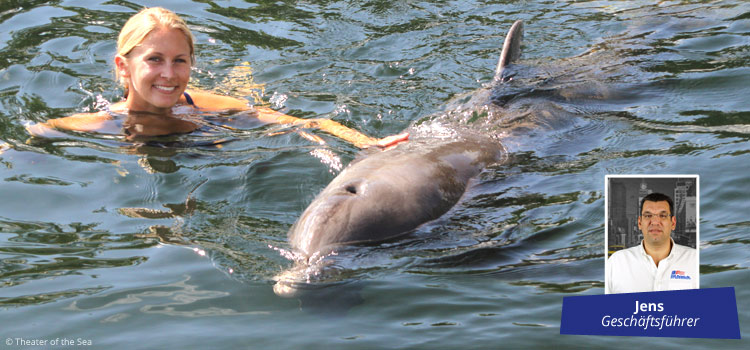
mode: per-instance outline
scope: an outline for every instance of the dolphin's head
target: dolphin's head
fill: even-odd
[[[290,230],[289,237],[293,251],[291,255],[295,262],[294,266],[275,277],[274,291],[278,296],[295,297],[312,289],[323,288],[330,274],[335,275],[337,270],[335,255],[346,245],[350,245],[384,241],[407,233],[429,218],[425,219],[424,209],[419,204],[415,194],[430,186],[417,185],[416,189],[408,183],[414,180],[408,176],[398,176],[398,172],[406,170],[399,162],[393,163],[377,161],[376,159],[367,158],[347,168],[322,191],[307,208]],[[415,175],[423,172],[416,170]]]
[[[289,234],[291,244],[299,253],[308,256],[328,254],[335,246],[362,243],[383,241],[406,233],[426,221],[436,218],[434,205],[425,205],[425,203],[437,203],[439,207],[443,201],[438,183],[431,178],[430,173],[434,171],[434,167],[427,164],[418,165],[399,162],[391,162],[369,157],[345,170],[321,192],[303,213]]]

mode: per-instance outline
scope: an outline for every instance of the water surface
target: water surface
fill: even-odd
[[[741,1],[591,1],[498,2],[494,1],[194,1],[162,2],[187,20],[197,38],[197,61],[192,86],[241,97],[302,118],[330,118],[379,138],[399,132],[427,116],[440,114],[449,102],[491,80],[505,33],[517,18],[526,22],[521,81],[540,88],[510,105],[512,114],[547,108],[570,122],[509,144],[510,161],[487,170],[462,204],[439,222],[420,229],[416,239],[360,249],[343,258],[341,283],[302,299],[274,296],[273,276],[292,265],[278,250],[287,248],[286,232],[313,197],[359,152],[355,147],[322,132],[305,130],[325,139],[325,146],[308,141],[294,129],[248,122],[210,134],[175,135],[155,144],[131,144],[112,134],[70,133],[51,139],[30,138],[23,126],[83,111],[94,111],[121,97],[111,69],[117,33],[126,19],[148,2],[108,1],[7,1],[0,5],[0,142],[0,236],[0,337],[33,339],[78,338],[92,341],[95,348],[404,348],[413,349],[630,347],[648,342],[655,347],[742,348],[745,341],[559,336],[562,297],[604,293],[604,175],[609,174],[700,174],[700,212],[701,282],[703,287],[736,286],[741,329],[748,334],[750,293],[747,204],[750,122],[747,98],[750,94],[750,6]],[[201,143],[227,138],[234,140],[218,148]]]

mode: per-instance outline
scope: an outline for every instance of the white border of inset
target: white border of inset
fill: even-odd
[[[700,176],[697,174],[626,174],[621,175],[614,174],[610,175],[605,175],[604,190],[604,204],[605,208],[604,229],[604,256],[605,260],[604,271],[604,282],[606,286],[607,281],[606,277],[607,265],[609,264],[608,249],[609,248],[608,239],[609,203],[609,182],[610,178],[692,178],[696,178],[696,244],[697,262],[696,271],[698,271],[698,284],[700,289]]]

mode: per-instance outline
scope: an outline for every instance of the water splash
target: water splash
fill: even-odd
[[[298,295],[301,290],[314,288],[316,282],[320,281],[326,268],[333,264],[327,258],[339,255],[336,251],[325,254],[315,253],[309,257],[290,250],[269,245],[269,248],[275,250],[284,258],[294,262],[293,267],[283,271],[272,278],[277,282],[273,288],[275,294],[282,297],[294,297]]]
[[[111,102],[105,98],[100,94],[95,95],[95,102],[93,108],[98,111],[105,111],[110,112]]]
[[[288,260],[295,261],[293,262],[298,262],[303,260],[303,257],[299,254],[293,251],[282,248],[276,247],[272,245],[268,245],[268,248],[278,252],[280,256]]]
[[[288,100],[288,96],[285,94],[281,94],[277,92],[274,92],[274,93],[269,100],[269,101],[274,109],[280,109],[284,107],[285,106],[285,102]]]
[[[207,253],[206,252],[205,250],[195,247],[191,250],[197,254],[202,257],[205,257]]]
[[[319,159],[322,163],[328,167],[329,173],[336,175],[335,174],[343,169],[343,165],[340,157],[330,150],[326,149],[318,148],[310,152],[311,155]]]
[[[454,139],[458,137],[457,131],[452,127],[444,124],[439,121],[431,120],[420,124],[413,127],[411,132],[414,137],[421,136],[442,139]]]
[[[342,115],[351,116],[352,114],[351,110],[349,108],[346,104],[341,104],[336,106],[336,107],[332,113],[335,116]]]

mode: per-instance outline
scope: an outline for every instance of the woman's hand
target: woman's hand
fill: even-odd
[[[385,150],[395,147],[399,143],[408,141],[409,133],[404,133],[390,136],[380,139],[375,139],[373,144],[368,146],[376,146],[381,148]]]

